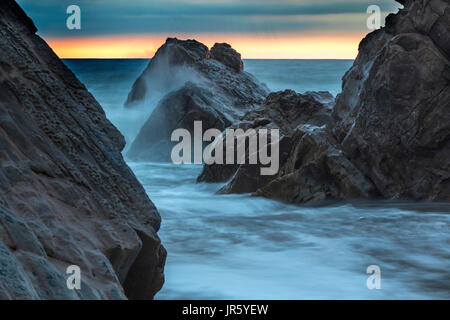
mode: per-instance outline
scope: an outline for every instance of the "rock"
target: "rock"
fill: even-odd
[[[168,38],[165,44],[158,49],[148,66],[139,78],[135,81],[126,101],[125,106],[130,107],[139,102],[160,92],[165,93],[180,86],[185,82],[191,79],[193,70],[189,70],[195,63],[207,57],[208,52],[208,48],[204,45],[194,40],[188,40],[184,41],[173,38]]]
[[[241,59],[241,55],[228,44],[226,43],[216,43],[211,49],[210,54],[211,58],[221,62],[226,66],[230,67],[232,69],[237,72],[243,71],[244,67],[243,63]]]
[[[286,90],[281,92],[275,92],[268,95],[262,106],[249,112],[241,119],[243,123],[247,122],[250,123],[249,127],[254,128],[276,128],[280,130],[283,135],[292,133],[299,125],[307,123],[318,126],[328,125],[332,121],[331,113],[333,105],[330,105],[330,96],[333,97],[329,92],[311,92],[303,94],[299,94],[292,90]],[[326,104],[319,101],[321,100],[326,101]]]
[[[280,163],[284,164],[290,151],[293,146],[290,137],[299,125],[308,123],[319,126],[326,125],[331,121],[331,112],[332,106],[323,104],[316,99],[319,97],[326,100],[328,104],[332,95],[324,92],[320,93],[312,92],[305,94],[299,94],[291,90],[286,90],[281,92],[276,92],[269,94],[261,106],[247,113],[235,127],[245,130],[252,129],[279,129],[282,137],[280,144]],[[229,180],[234,176],[233,180],[226,186],[219,191],[222,193],[245,193],[254,192],[260,187],[272,180],[275,177],[269,176],[261,176],[259,173],[261,167],[253,165],[225,165],[213,164],[215,165],[205,165],[203,170],[197,182],[225,182]]]
[[[351,162],[372,180],[384,198],[396,198],[418,200],[450,200],[450,95],[449,26],[450,3],[446,1],[432,0],[430,1],[403,1],[405,8],[395,15],[390,15],[386,21],[386,27],[370,34],[361,42],[359,54],[354,64],[344,77],[342,94],[338,96],[333,115],[335,121],[333,132]]]
[[[294,203],[320,202],[325,200],[380,197],[390,199],[394,198],[414,200],[448,201],[450,197],[450,100],[449,24],[450,2],[442,0],[401,1],[405,8],[387,17],[385,27],[370,34],[361,42],[358,56],[350,70],[344,75],[342,92],[337,98],[331,119],[310,101],[302,108],[297,107],[305,98],[284,92],[273,107],[266,101],[264,109],[252,111],[238,126],[280,128],[284,135],[280,143],[280,157],[282,165],[278,174],[271,178],[258,176],[258,166],[241,165],[235,172],[230,173],[221,168],[219,172],[226,172],[230,181],[220,192],[230,193],[252,192],[257,195]],[[331,108],[332,99],[323,94],[309,94],[325,108]],[[203,178],[206,182],[217,176],[224,177],[211,171],[220,169],[216,166],[204,170]]]
[[[204,45],[194,40],[185,40],[169,39],[158,51],[147,69],[136,83],[146,81],[151,84],[165,76],[173,86],[164,88],[168,93],[161,100],[142,128],[129,150],[126,156],[133,160],[158,161],[170,161],[171,150],[174,145],[171,141],[171,135],[173,131],[180,128],[191,130],[195,121],[203,121],[203,130],[214,128],[222,130],[239,120],[244,114],[262,102],[268,93],[268,89],[257,81],[253,76],[245,72],[237,72],[229,66],[231,57],[241,57],[229,45],[216,45],[210,54]],[[154,87],[146,85],[146,97],[150,96],[155,92]],[[170,73],[164,73],[160,70],[170,70]],[[180,83],[179,88],[172,83]],[[135,95],[134,88],[130,95]],[[174,60],[173,56],[180,57]],[[183,79],[180,74],[186,75]]]
[[[164,280],[163,271],[165,252],[157,235],[160,224],[159,213],[123,159],[121,153],[125,143],[121,134],[106,118],[105,113],[93,97],[41,38],[35,35],[36,27],[17,4],[11,0],[5,0],[0,3],[0,273],[0,298],[13,299],[124,299],[128,297],[139,299],[151,299],[161,287]],[[81,268],[82,290],[68,290],[66,283],[67,277],[66,270],[69,265],[77,265]]]
[[[309,125],[300,125],[291,138],[295,146],[281,168],[278,176],[267,184],[260,187],[254,194],[257,195],[293,203],[318,203],[329,200],[368,198],[377,196],[377,190],[369,180],[348,160],[343,152],[333,144],[333,140],[324,127],[320,127]]]
[[[194,125],[194,121],[202,121],[203,129],[216,128],[222,131],[231,124],[232,116],[223,112],[223,102],[212,92],[206,88],[188,82],[184,87],[174,92],[168,94],[159,104],[141,130],[139,134],[132,144],[126,156],[134,160],[147,160],[165,162],[171,162],[170,158],[172,149],[178,142],[171,142],[171,136],[173,131],[178,128],[183,128],[193,132]]]

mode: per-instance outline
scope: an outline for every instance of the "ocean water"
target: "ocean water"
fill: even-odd
[[[450,299],[450,208],[448,204],[378,201],[344,202],[320,207],[296,206],[247,195],[215,195],[220,184],[197,184],[196,179],[201,170],[201,166],[128,162],[162,215],[163,220],[160,235],[168,253],[166,268],[166,282],[156,299],[431,299]],[[103,106],[108,117],[131,142],[154,107],[155,101],[133,111],[123,109],[123,104],[134,80],[147,65],[148,60],[64,60]],[[339,93],[342,77],[353,61],[287,60],[246,60],[245,68],[273,90],[293,89],[299,92],[314,90],[328,90],[335,94]],[[369,276],[366,271],[373,264],[381,269],[381,289],[369,290],[366,283]]]

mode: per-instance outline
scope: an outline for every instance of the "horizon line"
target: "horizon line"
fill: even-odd
[[[354,58],[242,58],[241,60],[245,61],[246,60],[304,60],[306,61],[311,60],[315,60],[319,61],[322,60],[327,61],[325,60],[332,61],[338,60],[345,61],[353,61],[356,59]],[[66,57],[58,57],[62,60],[150,60],[154,58],[140,57],[133,58],[125,57],[110,58],[94,57],[76,58]]]

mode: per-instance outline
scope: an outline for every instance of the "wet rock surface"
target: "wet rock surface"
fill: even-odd
[[[250,74],[243,71],[241,67],[242,62],[239,54],[227,44],[217,44],[209,51],[207,47],[194,40],[181,40],[169,38],[166,42],[157,52],[148,67],[134,85],[129,97],[139,97],[135,99],[129,98],[127,105],[131,108],[146,108],[146,103],[152,96],[162,92],[167,92],[160,101],[128,151],[127,156],[133,160],[162,161],[170,161],[171,150],[174,145],[171,141],[171,133],[178,128],[192,130],[195,121],[203,121],[203,130],[214,128],[221,130],[229,126],[240,119],[244,114],[261,103],[269,92],[265,85],[261,84]],[[141,93],[139,87],[146,88]]]
[[[332,119],[331,115],[332,105],[327,104],[323,104],[317,100],[320,97],[328,99],[334,99],[331,94],[323,92],[321,93],[315,92],[303,94],[299,94],[291,90],[287,90],[282,92],[276,92],[269,94],[262,105],[250,111],[242,117],[238,124],[230,128],[237,129],[241,129],[245,131],[253,129],[257,132],[261,129],[279,129],[281,137],[280,146],[280,163],[284,162],[294,143],[290,137],[298,126],[302,124],[311,123],[320,126],[328,124]],[[199,182],[226,182],[237,173],[232,182],[221,190],[222,193],[245,193],[257,191],[258,187],[273,179],[273,176],[260,176],[260,166],[250,165],[251,164],[241,165],[214,164],[212,165],[206,165],[198,179]],[[247,160],[248,158],[248,144],[247,147]]]
[[[13,0],[0,1],[0,298],[13,299],[149,299],[162,287],[165,252],[157,235],[160,224],[159,213],[123,159],[121,153],[125,143],[121,134],[107,119],[102,109],[93,97],[36,33],[36,27]],[[77,264],[81,269],[81,290],[68,290],[66,268]]]

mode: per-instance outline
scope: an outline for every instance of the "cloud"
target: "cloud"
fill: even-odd
[[[42,35],[52,37],[62,37],[122,34],[157,33],[168,33],[183,32],[187,33],[218,32],[301,32],[311,30],[328,30],[357,31],[365,28],[364,18],[368,5],[377,4],[385,12],[396,11],[399,6],[394,0],[245,0],[240,1],[236,0],[155,0],[151,1],[145,0],[80,0],[76,1],[82,11],[82,31],[70,31],[65,28],[66,12],[66,7],[75,1],[57,0],[18,0],[19,3],[36,23]]]

